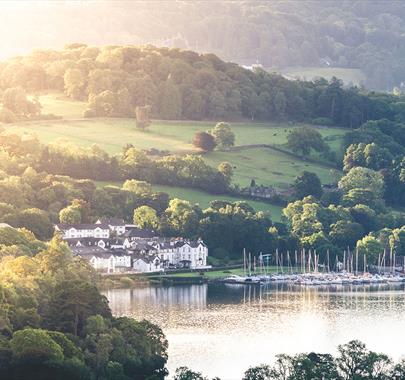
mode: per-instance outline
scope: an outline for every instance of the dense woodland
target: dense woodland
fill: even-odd
[[[0,121],[5,122],[40,118],[40,105],[32,95],[44,91],[64,91],[70,98],[88,101],[88,109],[84,112],[84,117],[134,117],[136,107],[151,106],[151,117],[171,120],[180,119],[200,120],[205,119],[235,119],[308,121],[323,125],[335,125],[355,129],[368,120],[387,119],[401,123],[404,119],[404,100],[402,96],[379,93],[368,93],[356,88],[344,88],[340,80],[334,79],[329,82],[322,79],[311,82],[288,80],[278,75],[259,70],[252,72],[232,63],[226,63],[213,54],[199,54],[191,51],[165,48],[124,46],[93,47],[81,44],[70,44],[63,50],[38,50],[29,55],[15,58],[0,63],[0,86],[2,102]]]
[[[0,378],[10,380],[40,379],[95,380],[163,379],[167,373],[165,366],[167,359],[167,342],[160,328],[146,321],[138,322],[129,318],[113,318],[106,299],[98,291],[95,272],[84,260],[73,256],[67,246],[56,238],[47,244],[36,239],[32,232],[25,229],[0,228],[1,249],[0,272]]]
[[[164,1],[154,2],[144,1],[103,3],[102,5],[89,3],[84,7],[78,5],[43,3],[31,8],[21,7],[17,13],[4,9],[5,16],[0,29],[5,38],[1,41],[7,52],[21,53],[31,50],[33,46],[58,48],[72,41],[80,41],[96,45],[111,43],[122,44],[149,44],[176,47],[203,52],[212,52],[227,60],[244,64],[261,63],[265,68],[278,69],[294,66],[326,66],[327,61],[331,67],[358,68],[366,74],[366,88],[390,91],[404,81],[404,48],[405,14],[401,1],[360,0],[295,1],[291,0],[257,1]],[[10,29],[23,20],[25,34],[16,32],[17,46],[7,37]]]

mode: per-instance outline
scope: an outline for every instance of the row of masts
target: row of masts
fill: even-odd
[[[397,271],[396,258],[396,253],[391,249],[388,255],[386,250],[378,255],[377,265],[367,263],[367,254],[360,254],[356,249],[353,253],[349,248],[343,251],[343,255],[341,261],[336,253],[332,262],[329,250],[327,250],[325,259],[320,263],[320,254],[315,250],[307,250],[303,249],[299,251],[280,253],[277,248],[273,260],[270,260],[271,255],[265,255],[261,252],[258,257],[254,256],[250,253],[243,252],[243,266],[244,274],[250,276],[257,273],[264,274],[269,274],[270,262],[275,265],[277,273],[319,273],[342,272],[342,271],[355,274],[366,273],[372,268],[374,272],[381,273],[394,273]],[[405,272],[405,257],[404,255],[401,269]]]

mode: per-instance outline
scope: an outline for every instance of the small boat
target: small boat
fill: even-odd
[[[260,277],[254,276],[249,276],[245,278],[244,279],[244,283],[247,284],[259,284],[261,281]]]
[[[398,276],[391,276],[393,277],[388,277],[387,280],[389,283],[401,283],[405,280],[402,277]]]
[[[232,275],[228,277],[227,277],[222,280],[222,282],[229,283],[231,283],[240,284],[245,282],[245,277],[240,276],[236,275]]]

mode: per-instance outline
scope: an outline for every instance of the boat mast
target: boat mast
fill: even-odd
[[[385,273],[386,257],[386,249],[384,249],[383,258],[383,266],[384,270],[383,268],[384,272],[382,273]]]
[[[243,252],[243,271],[245,276],[247,271],[246,268],[247,270],[246,263],[246,252],[244,247]]]
[[[277,273],[279,273],[278,268],[278,259],[279,261],[278,256],[278,247],[276,250],[276,269]]]
[[[366,262],[366,254],[364,254],[364,270],[363,268],[364,275],[366,272],[367,267]]]
[[[344,249],[343,262],[343,269],[342,267],[343,271],[345,271],[346,261],[346,252]]]

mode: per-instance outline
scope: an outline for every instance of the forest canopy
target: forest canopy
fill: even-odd
[[[82,44],[69,44],[62,50],[37,50],[26,56],[18,57],[0,63],[0,93],[2,105],[0,109],[0,121],[6,123],[22,120],[39,118],[40,105],[33,95],[51,91],[64,92],[70,98],[87,102],[88,107],[83,116],[88,117],[135,117],[135,110],[147,109],[151,117],[170,120],[183,119],[199,120],[204,119],[219,120],[249,119],[254,120],[286,120],[312,122],[319,125],[332,125],[355,128],[370,120],[386,119],[400,122],[404,117],[405,97],[398,95],[391,95],[380,93],[369,93],[356,87],[345,88],[340,80],[334,78],[330,80],[300,81],[288,80],[277,74],[272,74],[260,69],[250,71],[236,64],[223,61],[213,54],[201,54],[187,50],[152,47],[120,46],[93,47]],[[47,118],[53,115],[42,115]]]
[[[212,52],[226,60],[248,65],[258,62],[270,70],[280,70],[289,67],[327,67],[359,69],[366,75],[365,87],[388,92],[395,86],[400,86],[404,79],[405,52],[403,36],[405,29],[405,13],[402,1],[362,0],[295,1],[290,0],[276,1],[183,1],[149,1],[88,3],[85,7],[49,2],[41,2],[34,5],[27,3],[17,11],[5,8],[0,31],[3,54],[22,54],[35,47],[40,48],[47,47],[58,48],[73,41],[82,41],[88,44],[102,45],[107,43],[124,44],[128,43],[175,47],[203,52]],[[10,30],[14,31],[15,39],[9,39]],[[25,28],[16,28],[22,21]],[[117,20],[107,24],[105,20]]]

